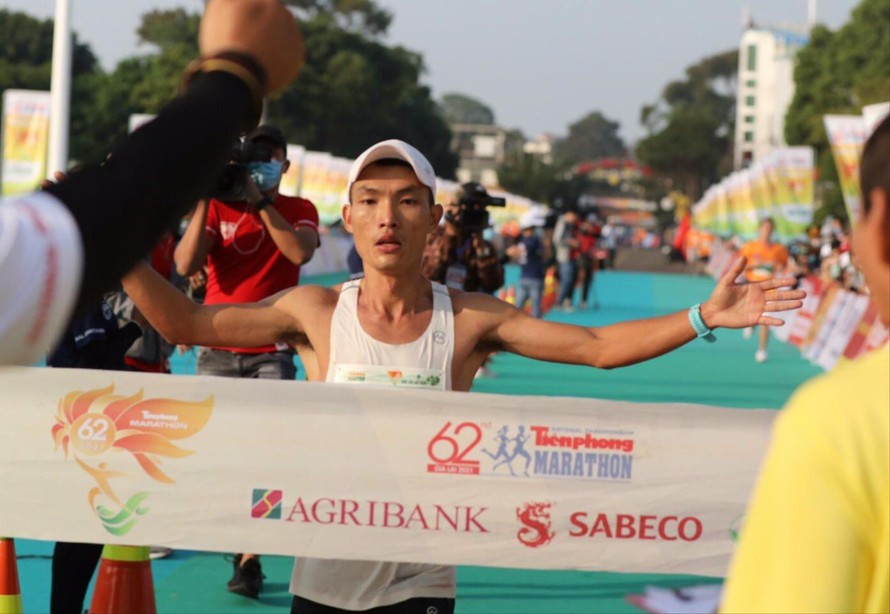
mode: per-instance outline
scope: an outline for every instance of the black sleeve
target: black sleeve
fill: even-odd
[[[196,75],[185,94],[168,104],[154,121],[137,130],[112,152],[110,159],[102,166],[88,168],[47,189],[70,210],[78,224],[84,248],[84,272],[75,314],[97,303],[103,293],[117,284],[118,280],[141,258],[148,252],[164,231],[174,225],[200,197],[205,196],[217,180],[237,136],[251,127],[253,105],[248,85],[224,71]]]

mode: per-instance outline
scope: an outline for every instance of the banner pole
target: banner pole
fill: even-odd
[[[71,76],[72,38],[70,27],[69,0],[57,0],[54,19],[54,29],[51,88],[50,137],[46,172],[47,178],[52,178],[54,171],[67,171]]]

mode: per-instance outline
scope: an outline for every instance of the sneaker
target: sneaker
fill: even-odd
[[[234,570],[232,578],[227,584],[228,591],[237,594],[250,598],[257,599],[262,588],[264,576],[262,570],[259,560],[255,557],[247,560],[242,564],[242,554],[236,554],[233,561]]]
[[[764,350],[758,350],[755,354],[755,361],[759,363],[763,363],[767,361],[768,357],[767,352]]]
[[[155,560],[168,557],[173,553],[173,549],[167,547],[159,546],[150,546],[150,559]]]
[[[747,327],[743,329],[743,339],[747,340],[751,338],[753,334],[753,327]]]

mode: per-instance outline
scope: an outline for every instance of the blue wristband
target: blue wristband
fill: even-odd
[[[701,304],[696,304],[691,307],[688,313],[689,321],[698,337],[710,343],[716,342],[716,338],[711,329],[705,324],[701,315]]]

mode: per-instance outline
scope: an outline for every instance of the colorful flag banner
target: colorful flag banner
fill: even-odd
[[[865,122],[861,116],[831,115],[825,115],[824,120],[826,131],[837,169],[841,188],[851,226],[855,227],[860,215],[861,197],[859,185],[859,161],[866,136]]]
[[[10,90],[3,91],[3,105],[2,128],[3,139],[2,154],[2,167],[0,171],[2,196],[8,196],[30,192],[37,189],[47,174],[47,159],[50,111],[50,93],[41,91],[19,90]]]

